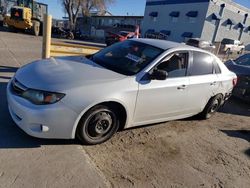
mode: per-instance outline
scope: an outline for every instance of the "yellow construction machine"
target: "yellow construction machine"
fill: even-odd
[[[26,30],[30,31],[36,36],[37,36],[42,33],[43,22],[44,18],[44,14],[47,14],[47,5],[42,3],[39,3],[33,0],[17,0],[16,5],[16,6],[11,7],[10,11],[10,15],[6,15],[4,18],[4,23],[8,26],[10,30]]]

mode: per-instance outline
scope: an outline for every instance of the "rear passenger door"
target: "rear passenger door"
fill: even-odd
[[[194,112],[203,110],[203,109],[207,103],[210,98],[215,95],[218,90],[219,84],[217,74],[218,70],[219,72],[218,68],[214,62],[215,60],[213,56],[208,53],[197,51],[193,51],[192,54],[192,58],[191,63],[188,69],[188,74],[190,82],[189,88],[191,100],[193,102],[192,107]]]

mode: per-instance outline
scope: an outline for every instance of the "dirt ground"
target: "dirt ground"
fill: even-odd
[[[182,187],[193,188],[197,187],[220,188],[250,188],[250,106],[242,102],[232,98],[221,110],[222,111],[208,120],[201,121],[195,118],[170,122],[139,128],[122,131],[115,135],[110,141],[98,146],[85,146],[84,148],[97,165],[114,187],[162,187],[177,188]]]

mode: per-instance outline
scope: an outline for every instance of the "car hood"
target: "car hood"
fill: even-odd
[[[15,77],[18,81],[27,87],[30,88],[49,91],[62,91],[81,86],[89,84],[93,84],[112,81],[125,78],[126,76],[116,73],[105,68],[84,57],[79,56],[75,57],[63,57],[53,58],[37,61],[26,65],[19,69],[16,74]]]
[[[237,75],[250,75],[250,67],[248,66],[244,66],[236,64],[233,60],[230,60],[225,63],[225,64],[229,70],[233,72]]]

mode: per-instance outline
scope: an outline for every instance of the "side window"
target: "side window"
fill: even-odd
[[[214,59],[211,55],[201,52],[193,52],[193,62],[190,67],[189,70],[189,74],[190,76],[203,75],[213,74],[213,63]]]
[[[157,67],[158,68],[156,69],[163,70],[167,71],[168,75],[168,78],[182,77],[186,76],[187,69],[188,65],[188,53],[181,52],[179,53],[174,53],[166,57]]]

